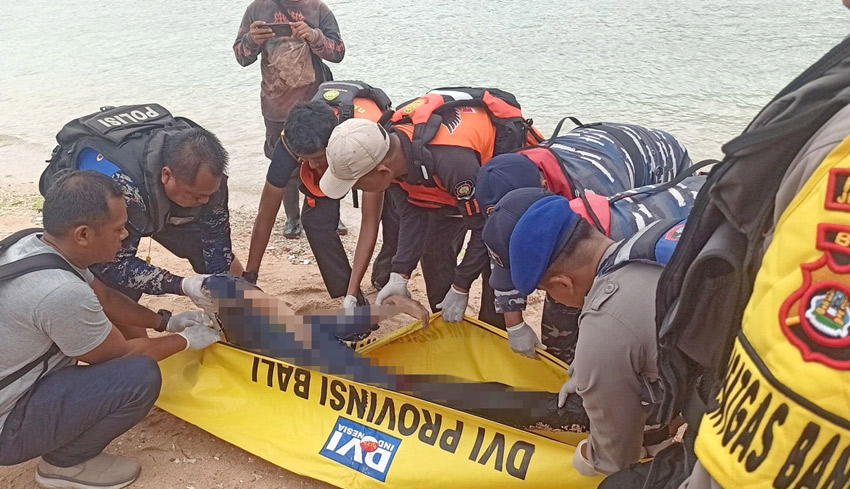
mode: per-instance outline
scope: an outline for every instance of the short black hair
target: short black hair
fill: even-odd
[[[162,149],[162,165],[171,169],[177,179],[185,183],[193,184],[202,165],[215,176],[219,177],[223,175],[227,168],[229,155],[217,137],[209,131],[200,127],[194,127],[167,134]]]
[[[320,101],[312,101],[307,103],[298,104],[292,109],[284,126],[284,139],[288,149],[297,155],[311,154],[326,148],[332,132],[339,122],[338,117],[334,111],[327,103]]]
[[[64,171],[46,193],[43,209],[43,226],[46,232],[54,236],[63,236],[77,227],[83,225],[98,227],[105,223],[109,217],[109,200],[115,198],[123,198],[123,193],[120,186],[110,177],[95,171]]]

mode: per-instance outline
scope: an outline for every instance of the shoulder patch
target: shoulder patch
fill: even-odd
[[[457,199],[462,200],[466,200],[472,198],[475,192],[475,188],[473,180],[464,180],[456,185],[454,189],[454,193]]]

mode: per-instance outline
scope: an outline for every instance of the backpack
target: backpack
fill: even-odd
[[[172,116],[169,111],[157,104],[143,104],[134,106],[102,107],[99,111],[68,122],[59,132],[56,137],[58,144],[54,149],[51,158],[47,161],[48,165],[40,177],[39,186],[40,193],[44,196],[63,170],[78,170],[80,152],[87,148],[94,149],[111,161],[135,183],[142,189],[148,190],[145,185],[150,175],[146,174],[147,161],[154,161],[158,164],[160,160],[160,153],[166,132],[199,126],[188,119]]]
[[[354,99],[359,98],[365,98],[371,100],[383,111],[391,110],[392,102],[383,90],[371,86],[361,81],[330,81],[321,84],[312,101],[322,101],[339,110],[339,123],[354,117],[355,108]]]
[[[776,193],[789,166],[806,142],[833,116],[850,102],[850,39],[845,39],[789,84],[758,114],[741,135],[723,146],[725,157],[710,175],[698,196],[679,245],[662,275],[656,295],[659,367],[663,382],[663,394],[658,407],[660,420],[668,422],[681,413],[687,422],[689,435],[696,433],[704,413],[717,407],[715,399],[724,382],[725,372],[761,262],[764,235],[771,228]],[[683,472],[674,475],[682,481],[692,471],[695,461],[693,449],[689,447]]]
[[[432,161],[425,147],[437,134],[445,116],[456,109],[463,107],[475,107],[484,109],[496,130],[496,135],[493,155],[486,155],[489,157],[514,151],[529,144],[537,144],[543,141],[542,135],[533,127],[533,120],[523,118],[520,105],[512,93],[493,88],[448,87],[430,90],[426,95],[401,104],[389,120],[394,124],[413,124],[412,155],[414,162],[420,169],[423,177],[427,180],[434,174]]]
[[[0,283],[11,280],[36,271],[50,269],[59,269],[68,271],[76,275],[82,280],[83,278],[68,262],[58,255],[51,253],[44,253],[27,257],[17,261],[0,265]],[[6,377],[0,379],[0,391],[16,381],[40,364],[44,364],[42,374],[46,371],[48,359],[60,351],[59,347],[54,343],[47,352],[32,361]],[[17,232],[0,241],[0,256],[4,253],[13,245],[26,236],[44,231],[38,227]]]

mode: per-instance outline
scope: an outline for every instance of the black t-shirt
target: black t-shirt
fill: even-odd
[[[458,199],[457,209],[472,233],[463,259],[456,269],[454,284],[467,289],[489,263],[488,253],[481,237],[484,221],[477,202],[474,198],[474,185],[480,165],[480,159],[477,153],[471,149],[461,147],[428,145],[433,157],[435,176],[450,195]],[[427,229],[428,213],[432,210],[405,202],[399,202],[400,227],[398,249],[393,261],[392,271],[403,274],[409,274],[417,266],[424,242],[423,237]],[[398,133],[402,148],[409,165],[407,183],[414,184],[421,183],[420,169],[412,164],[410,140],[403,133]]]
[[[282,188],[286,187],[291,178],[299,178],[299,189],[303,194],[313,198],[328,198],[326,197],[319,197],[307,190],[301,181],[298,173],[301,164],[298,159],[289,151],[280,139],[275,146],[269,167],[267,173],[267,182],[271,185],[278,188]]]

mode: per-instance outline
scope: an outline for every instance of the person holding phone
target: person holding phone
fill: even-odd
[[[284,124],[291,110],[297,103],[309,101],[322,82],[332,80],[331,71],[322,61],[338,63],[344,58],[345,48],[336,19],[330,9],[320,0],[254,0],[246,9],[233,48],[238,63],[243,66],[249,66],[261,57],[261,109],[265,124],[264,154],[271,159],[276,142],[280,139]],[[294,239],[301,236],[300,212],[297,187],[298,175],[293,175],[283,203],[287,219],[284,231],[285,237]],[[344,228],[340,222],[338,232],[344,235]]]

